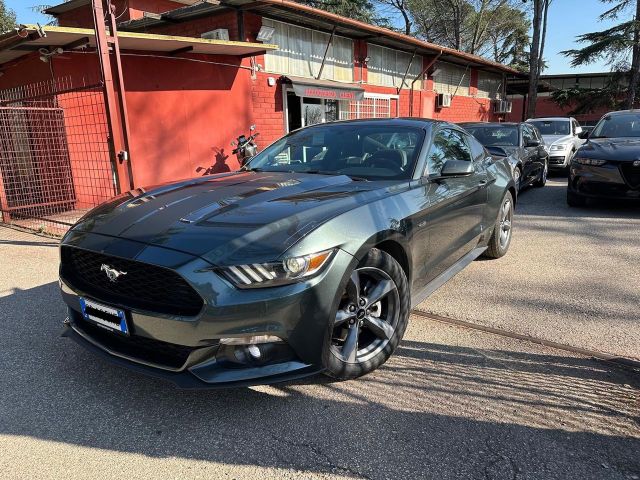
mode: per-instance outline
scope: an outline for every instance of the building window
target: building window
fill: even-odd
[[[501,98],[501,94],[503,90],[503,81],[501,75],[480,71],[478,73],[478,97],[484,98],[495,99]]]
[[[438,63],[435,76],[434,77],[434,90],[438,93],[446,93],[458,96],[469,96],[470,80],[470,70],[467,68],[445,63]]]
[[[274,28],[275,32],[271,42],[279,46],[278,51],[268,52],[265,56],[265,68],[266,72],[311,78],[317,78],[320,70],[327,45],[330,39],[330,35],[325,33],[268,19],[263,19],[263,24]],[[322,74],[322,79],[349,82],[353,82],[353,41],[343,37],[335,36],[329,49]]]
[[[361,101],[350,102],[344,101],[340,101],[340,120],[348,120],[370,118],[389,118],[393,116],[392,102],[396,101],[397,97],[385,96],[370,96],[365,93],[365,99]]]
[[[423,57],[418,55],[413,56],[412,54],[375,45],[368,44],[368,83],[374,85],[393,87],[400,88],[410,62],[411,62],[407,76],[402,88],[410,88],[413,80],[421,74],[423,69]],[[415,89],[423,89],[423,83],[421,78],[415,84]]]

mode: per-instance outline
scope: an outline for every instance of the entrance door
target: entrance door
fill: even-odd
[[[312,98],[308,97],[299,97],[292,91],[288,91],[286,96],[287,102],[287,110],[288,132],[304,127],[327,122],[335,121],[340,119],[340,102],[336,100]]]

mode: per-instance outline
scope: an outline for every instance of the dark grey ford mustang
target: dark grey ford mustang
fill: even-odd
[[[354,378],[376,369],[391,356],[405,332],[411,306],[417,304],[478,256],[502,257],[509,249],[516,192],[509,166],[503,156],[494,158],[471,136],[453,124],[414,119],[394,119],[340,122],[309,127],[284,137],[253,158],[244,170],[128,192],[92,210],[68,232],[61,244],[60,285],[69,313],[64,334],[114,362],[192,388],[271,383],[323,372],[340,379]]]

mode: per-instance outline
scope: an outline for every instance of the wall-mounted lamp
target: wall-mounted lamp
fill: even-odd
[[[59,47],[49,51],[48,49],[44,48],[39,49],[38,51],[40,54],[40,60],[45,63],[49,63],[49,62],[51,58],[52,57],[56,55],[60,55],[64,53],[64,49],[60,47]]]
[[[263,25],[260,29],[256,39],[261,42],[270,42],[273,37],[275,33],[275,28]]]

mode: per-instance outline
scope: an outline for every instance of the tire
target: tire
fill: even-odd
[[[507,192],[503,198],[493,230],[491,238],[487,249],[484,254],[485,258],[496,259],[503,257],[508,251],[512,237],[512,230],[514,207],[513,198],[511,193]]]
[[[410,309],[410,294],[407,278],[402,268],[396,260],[387,253],[377,249],[372,249],[353,271],[343,293],[324,348],[323,358],[326,375],[341,380],[353,379],[367,374],[377,369],[387,361],[396,349],[406,330]],[[368,297],[374,292],[378,292],[375,298]]]
[[[571,207],[585,207],[587,204],[587,199],[584,197],[569,190],[567,190],[567,204]]]
[[[533,184],[533,186],[537,188],[541,188],[545,186],[547,182],[548,173],[549,169],[548,163],[548,159],[546,159],[543,168],[538,178]]]

